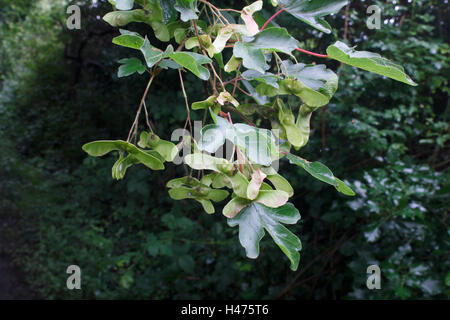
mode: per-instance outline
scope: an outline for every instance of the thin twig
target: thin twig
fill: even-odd
[[[132,125],[127,138],[127,142],[130,142],[132,135],[133,130],[134,128],[136,133],[137,129],[138,123],[140,113],[144,104],[146,96],[147,96],[149,89],[153,81],[157,74],[158,73],[154,72],[151,77],[149,81],[142,97],[141,100],[138,110],[136,114],[135,119]]]
[[[237,89],[239,90],[246,95],[252,97],[252,95],[246,91],[242,89],[238,86]]]
[[[149,119],[148,111],[144,100],[144,110],[146,118],[146,123],[151,132],[153,133],[153,130],[151,125]]]
[[[184,128],[185,130],[187,125],[189,122],[189,127],[191,136],[192,138],[193,133],[191,120],[190,117],[190,110],[187,95],[185,89],[183,80],[182,76],[181,71],[182,70],[178,69],[181,86],[185,101],[186,109],[187,113],[187,117]]]

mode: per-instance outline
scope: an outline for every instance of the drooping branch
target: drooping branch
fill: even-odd
[[[189,125],[189,127],[191,136],[193,135],[192,122],[191,124],[190,114],[190,110],[188,100],[188,98],[185,90],[184,83],[180,69],[178,69],[179,76],[181,87],[183,94],[184,97],[187,114],[187,116],[184,128],[185,130],[188,123]]]
[[[130,142],[132,135],[133,129],[135,129],[135,132],[138,126],[139,116],[141,112],[143,106],[147,95],[153,81],[157,74],[157,72],[153,72],[151,77],[148,83],[143,95],[137,112],[133,123],[130,130],[127,138],[127,142]]]

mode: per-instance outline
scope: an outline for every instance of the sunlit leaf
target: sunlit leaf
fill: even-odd
[[[338,41],[327,48],[327,53],[330,58],[337,60],[343,63],[351,65],[368,71],[382,75],[387,77],[413,86],[417,85],[405,72],[403,67],[392,62],[376,53],[364,51],[357,51],[349,47],[343,42]]]
[[[264,204],[266,206],[270,207],[275,208],[279,207],[283,205],[288,201],[289,197],[288,193],[285,192],[280,190],[261,190],[255,200],[253,201]]]
[[[261,10],[263,6],[263,1],[259,0],[243,8],[241,15],[241,17],[245,24],[251,36],[255,35],[259,32],[259,28],[253,17],[254,13]]]
[[[221,105],[226,105],[224,104],[229,103],[236,107],[239,106],[239,102],[228,92],[226,91],[222,91],[217,98],[217,102]]]
[[[283,224],[295,224],[300,219],[300,215],[298,211],[292,204],[288,203],[278,208],[271,208],[259,203],[253,203],[241,210],[239,214],[234,218],[228,220],[228,225],[232,227],[239,226],[239,239],[241,244],[245,249],[247,257],[254,259],[258,257],[259,253],[259,242],[264,236],[266,230],[275,242],[289,259],[291,263],[291,269],[295,271],[298,267],[300,256],[298,251],[301,250],[301,243],[297,236],[288,230]]]
[[[277,190],[279,190],[283,191],[287,193],[289,197],[293,196],[294,192],[293,188],[290,184],[285,178],[278,174],[269,174],[271,175],[267,175],[267,180],[269,180],[274,186]]]
[[[266,176],[259,168],[258,170],[254,171],[251,177],[250,183],[249,184],[247,188],[247,198],[251,200],[255,199],[258,195],[262,184]]]

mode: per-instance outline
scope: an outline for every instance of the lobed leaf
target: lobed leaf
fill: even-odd
[[[185,22],[198,19],[197,11],[198,13],[197,5],[197,1],[195,0],[176,0],[176,2],[174,6],[175,10],[179,12],[180,14],[180,19]]]
[[[254,259],[258,257],[259,253],[259,245],[260,241],[264,236],[266,230],[275,242],[289,259],[291,263],[291,270],[295,271],[298,267],[300,256],[298,252],[302,248],[300,240],[282,224],[294,224],[300,219],[300,215],[297,209],[290,203],[288,203],[278,208],[271,208],[259,203],[252,203],[240,211],[238,215],[232,219],[228,219],[228,225],[232,227],[239,226],[239,239],[241,244],[245,249],[247,257]]]
[[[146,68],[139,59],[135,58],[132,58],[128,59],[122,59],[118,62],[122,64],[119,68],[118,71],[118,76],[119,78],[128,76],[133,74],[137,72],[137,73],[142,74],[145,72]]]
[[[143,54],[146,61],[148,67],[150,68],[152,67],[161,60],[169,57],[173,54],[174,50],[171,44],[168,46],[165,51],[163,51],[151,45],[149,41],[146,37],[142,46],[140,49]]]
[[[163,51],[151,45],[147,37],[143,38],[142,36],[137,33],[127,31],[122,29],[121,32],[122,34],[120,36],[113,38],[113,43],[122,46],[134,49],[141,51],[146,61],[147,66],[150,68],[152,67],[160,61],[171,56],[174,51],[172,45],[168,45],[165,51]]]
[[[260,32],[253,38],[249,41],[240,41],[235,44],[233,51],[234,56],[243,60],[243,65],[249,69],[255,70],[261,73],[265,73],[266,67],[266,60],[262,50],[281,52],[289,54],[299,46],[299,42],[295,39],[291,37],[285,28],[268,28]]]
[[[279,4],[289,13],[298,19],[323,32],[328,34],[331,33],[331,26],[322,17],[339,12],[348,2],[347,0],[279,0]]]

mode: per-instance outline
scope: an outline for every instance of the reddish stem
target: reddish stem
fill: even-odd
[[[296,50],[310,55],[322,58],[328,58],[328,55],[325,55],[312,52],[303,49],[297,48],[296,49]],[[277,16],[281,13],[287,10],[284,9],[281,9],[277,12],[267,20],[261,28],[260,31],[263,31],[266,26]]]
[[[302,49],[298,48],[294,49],[296,50],[307,54],[314,56],[322,58],[328,58],[328,55],[325,55],[316,53]]]
[[[271,17],[267,20],[261,28],[260,31],[263,31],[266,26],[278,15],[284,11],[286,10],[284,9],[282,9],[277,12]]]

